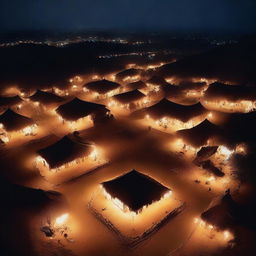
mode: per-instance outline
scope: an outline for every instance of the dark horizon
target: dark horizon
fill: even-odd
[[[31,0],[23,1],[13,0],[12,2],[4,0],[0,4],[0,33],[7,33],[21,31],[49,31],[66,32],[97,31],[148,32],[161,32],[178,31],[203,33],[208,32],[233,33],[252,34],[256,32],[255,12],[256,8],[256,2],[253,0],[246,0],[241,3],[237,0],[222,0],[210,1],[196,0],[192,2],[187,0],[173,1],[156,0],[126,1],[109,0],[108,2],[100,0],[92,1],[83,1],[79,0],[71,2],[67,0],[60,1],[40,0],[36,2]]]

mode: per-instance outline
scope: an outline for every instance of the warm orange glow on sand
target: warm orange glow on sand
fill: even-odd
[[[173,118],[167,117],[161,117],[163,118],[157,120],[153,119],[150,115],[146,115],[144,119],[140,120],[139,122],[146,126],[150,126],[153,128],[166,132],[172,133],[179,130],[192,128],[193,127],[201,123],[205,119],[205,115],[201,115],[193,118],[186,122]]]
[[[103,150],[93,145],[93,149],[89,155],[82,158],[78,158],[70,162],[68,162],[58,167],[54,168],[50,168],[46,160],[40,156],[36,156],[34,160],[34,164],[37,169],[39,170],[40,174],[48,180],[54,183],[55,182],[59,183],[81,175],[87,172],[89,172],[100,166],[108,162],[103,151]]]
[[[197,226],[197,233],[203,236],[210,236],[214,237],[214,238],[213,242],[226,244],[226,246],[229,241],[234,239],[234,236],[230,231],[226,230],[222,231],[220,230],[216,227],[211,224],[209,224],[205,221],[200,218],[194,218],[194,224],[198,225]]]
[[[228,246],[234,238],[233,229],[222,230],[198,217],[209,206],[216,196],[222,195],[226,190],[237,191],[239,182],[234,176],[235,171],[231,163],[233,154],[246,155],[251,148],[249,142],[235,141],[231,146],[224,140],[218,143],[217,138],[212,137],[203,145],[197,148],[187,143],[174,132],[192,128],[207,119],[216,124],[229,113],[238,112],[245,113],[255,111],[256,103],[250,100],[230,101],[225,99],[215,100],[205,99],[205,92],[214,79],[198,78],[190,78],[190,82],[206,82],[204,89],[183,89],[180,96],[171,95],[172,101],[184,105],[191,105],[200,102],[208,109],[207,113],[191,118],[186,122],[166,116],[156,119],[143,112],[142,120],[129,119],[132,112],[142,108],[146,108],[167,95],[161,85],[148,82],[152,72],[156,72],[164,63],[151,64],[149,62],[145,64],[127,63],[126,68],[138,68],[143,70],[142,75],[127,76],[123,79],[117,79],[118,72],[83,74],[75,75],[64,81],[68,84],[57,85],[47,90],[62,97],[64,102],[74,97],[84,98],[88,101],[105,105],[109,110],[107,116],[113,118],[102,122],[91,115],[72,121],[65,120],[55,110],[59,103],[47,105],[30,100],[31,91],[22,91],[16,85],[2,91],[3,96],[21,95],[22,101],[18,104],[13,104],[10,108],[31,118],[36,123],[14,132],[7,132],[3,124],[0,124],[0,137],[6,150],[5,154],[14,162],[19,158],[18,153],[25,159],[21,159],[14,176],[23,185],[47,191],[54,190],[61,193],[67,201],[69,207],[58,209],[57,204],[50,209],[50,224],[56,234],[49,238],[37,232],[32,224],[30,228],[36,235],[30,237],[35,243],[55,241],[58,246],[64,247],[78,255],[91,255],[99,253],[94,249],[101,246],[110,250],[109,254],[114,255],[124,240],[135,241],[145,241],[143,236],[153,230],[151,238],[138,249],[129,250],[128,255],[172,255],[172,250],[184,248],[185,255],[208,255]],[[133,211],[118,198],[114,198],[100,185],[102,181],[121,174],[120,171],[131,166],[149,170],[151,174],[171,188],[160,199],[142,207],[138,212]],[[55,168],[51,168],[45,159],[35,153],[39,149],[57,141],[55,135],[60,137],[78,131],[72,135],[83,141],[91,141],[92,150],[87,155],[62,164]],[[141,100],[120,104],[113,96],[127,91],[127,84],[138,80],[146,84],[146,88],[138,89],[146,95]],[[201,166],[196,164],[194,160],[202,146],[218,146],[218,150],[208,158],[225,175],[221,177]],[[119,82],[121,86],[106,93],[98,93],[83,87],[86,82],[95,81],[105,79]],[[183,213],[163,223],[160,230],[158,224],[178,209]],[[178,87],[183,78],[173,77],[164,79]],[[38,224],[48,213],[44,212],[34,218]],[[197,247],[201,249],[204,244],[203,252],[192,251]],[[126,255],[121,251],[118,255]],[[110,234],[113,230],[115,235]],[[6,170],[10,169],[10,164]],[[100,234],[100,239],[96,241]]]
[[[94,123],[93,124],[92,116],[90,115],[77,119],[79,120],[74,121],[70,121],[63,119],[55,110],[55,114],[58,118],[58,120],[63,124],[61,125],[65,125],[67,130],[71,131],[69,132],[77,131],[90,128],[91,127],[93,127]]]
[[[10,141],[14,142],[18,140],[23,139],[26,137],[30,136],[34,136],[37,135],[38,131],[38,126],[35,124],[34,124],[30,126],[24,127],[23,129],[15,131],[11,131],[11,132],[6,131],[3,125],[4,124],[0,124],[0,129],[2,134],[0,135],[0,139],[1,139],[6,143],[8,143]]]

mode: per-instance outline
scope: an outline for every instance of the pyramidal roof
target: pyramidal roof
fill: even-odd
[[[97,92],[101,94],[101,93],[103,94],[113,90],[121,86],[119,84],[115,82],[104,79],[103,80],[99,80],[90,82],[85,84],[84,87],[85,87],[90,90],[93,91]]]
[[[131,91],[120,94],[113,96],[113,98],[121,103],[125,104],[127,103],[131,103],[131,102],[139,100],[145,97],[145,95],[143,93],[136,89],[136,90]]]
[[[199,103],[193,105],[187,106],[178,104],[170,101],[165,98],[163,98],[163,99],[154,105],[146,109],[146,112],[152,116],[156,118],[159,118],[167,116],[172,118],[176,118],[184,122],[189,121],[190,119],[199,115],[206,114],[208,111]]]
[[[150,177],[135,170],[132,170],[112,180],[108,181],[102,183],[102,185],[105,189],[113,198],[117,198],[121,201],[133,211],[138,212],[143,206],[148,205],[154,202],[159,200],[169,189]]]
[[[81,157],[88,155],[91,152],[92,148],[90,145],[86,144],[79,143],[74,141],[68,136],[64,136],[64,137],[55,143],[47,147],[37,151],[38,154],[46,160],[50,167],[51,168],[55,168]]]
[[[30,125],[34,124],[34,121],[30,118],[26,117],[15,112],[10,109],[8,109],[1,115],[0,116],[0,123],[2,123],[7,131],[11,131],[18,130],[22,129]]]
[[[49,92],[45,92],[40,90],[37,90],[36,93],[33,94],[30,98],[30,100],[35,101],[37,101],[44,104],[48,104],[57,103],[62,101],[65,99],[61,98],[61,97]]]
[[[105,106],[100,104],[84,101],[77,98],[74,98],[74,99],[60,106],[56,109],[57,113],[59,114],[65,119],[70,121],[74,121],[78,119],[89,115],[93,113],[100,112],[107,112],[108,110]]]

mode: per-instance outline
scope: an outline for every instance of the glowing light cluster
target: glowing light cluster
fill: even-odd
[[[118,108],[126,110],[131,110],[131,106],[133,105],[134,109],[138,109],[147,105],[150,101],[148,98],[144,98],[136,101],[134,101],[130,103],[122,104],[113,99],[110,100],[108,104],[107,104],[109,108]]]
[[[192,90],[185,92],[186,97],[193,98],[200,98],[204,95],[204,91],[202,90],[199,91],[195,90]]]
[[[221,111],[226,112],[238,112],[247,113],[255,110],[256,108],[256,102],[254,101],[247,100],[235,101],[234,102],[222,99],[218,99],[216,100],[202,100],[201,102],[205,107],[209,109]]]
[[[206,231],[215,232],[217,234],[221,235],[222,239],[227,242],[234,239],[234,235],[228,230],[222,231],[221,232],[218,228],[211,224],[206,224],[208,223],[200,218],[194,218],[194,224],[198,225],[198,227],[204,229]]]
[[[236,146],[235,151],[237,154],[245,155],[247,152],[247,148],[245,144],[240,144]]]
[[[36,135],[38,130],[38,126],[35,124],[26,127],[20,130],[16,131],[7,132],[5,129],[4,125],[1,122],[0,124],[0,129],[1,135],[0,133],[0,138],[4,143],[8,143],[13,138],[20,137],[21,135],[23,136]]]
[[[73,131],[85,129],[92,127],[94,124],[92,116],[90,115],[80,118],[75,121],[68,121],[64,119],[55,111],[54,112],[54,113],[57,117],[59,121],[60,121],[64,124],[65,123],[70,130],[71,131]]]
[[[56,218],[55,223],[58,227],[59,226],[64,225],[67,221],[69,217],[69,214],[67,213],[64,214]]]
[[[93,75],[92,78],[92,80],[99,80],[100,78],[100,76],[98,75]]]
[[[77,84],[75,83],[80,84],[84,82],[82,81],[84,81],[82,77],[77,75],[78,76],[74,76],[74,77],[69,79],[69,82],[73,84],[73,83]]]
[[[124,79],[123,77],[123,82],[134,82],[140,80],[140,75],[136,75],[132,76],[126,76]]]
[[[188,122],[184,122],[174,118],[167,117],[163,117],[157,120],[153,119],[149,114],[145,115],[145,121],[150,125],[156,128],[161,128],[171,132],[174,131],[185,129],[189,129],[199,124],[203,119],[203,117],[196,117],[187,121]]]
[[[35,124],[32,125],[27,127],[26,127],[22,129],[22,132],[25,136],[30,135],[34,135],[38,132],[37,131],[38,126]]]
[[[53,87],[53,91],[56,95],[64,97],[62,96],[68,96],[69,94],[68,90],[62,89],[55,87]]]
[[[114,205],[123,212],[132,216],[136,216],[148,207],[148,205],[144,205],[138,212],[138,213],[133,211],[126,205],[120,200],[117,198],[113,198],[105,189],[101,184],[100,187],[100,188],[105,198],[113,203],[113,205]],[[159,201],[163,200],[167,200],[167,199],[171,198],[172,194],[172,192],[173,191],[169,190],[159,199]]]
[[[47,162],[43,157],[39,156],[38,155],[35,159],[35,166],[41,170],[45,168],[50,171],[53,172],[57,172],[66,169],[74,167],[79,165],[85,162],[90,161],[94,162],[99,160],[100,154],[99,155],[99,150],[94,146],[92,146],[93,148],[91,152],[88,156],[81,157],[69,162],[65,163],[62,165],[58,167],[54,168],[50,168],[49,164]]]
[[[159,92],[160,90],[160,85],[153,84],[149,83],[145,83],[147,84],[147,88],[145,90],[149,92]]]
[[[5,133],[4,133],[0,135],[0,141],[1,139],[3,143],[4,141],[5,144],[9,142],[10,140],[7,134]]]
[[[221,156],[226,160],[228,160],[233,153],[234,153],[234,150],[231,150],[229,149],[225,146],[222,145],[218,147],[217,154]]]

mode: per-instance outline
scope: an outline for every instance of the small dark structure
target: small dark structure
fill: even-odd
[[[14,105],[19,104],[23,102],[23,100],[17,95],[18,96],[8,97],[0,97],[0,108],[4,108],[4,107],[8,108],[13,106]]]
[[[205,161],[197,162],[196,164],[205,170],[218,177],[222,177],[226,174],[220,170],[220,169],[215,166],[211,160],[207,160]]]
[[[195,163],[205,160],[206,160],[216,153],[218,149],[218,146],[206,146],[208,147],[203,147],[198,151],[195,159],[194,160]]]
[[[95,115],[101,115],[105,116],[108,111],[109,113],[109,110],[103,105],[84,101],[77,98],[74,98],[74,99],[58,107],[56,111],[62,118],[68,121],[75,121],[79,119],[80,118],[85,117],[92,114]]]
[[[204,100],[212,100],[225,99],[230,101],[247,100],[255,100],[256,98],[256,89],[253,87],[249,87],[236,85],[232,85],[224,84],[219,82],[215,82],[210,85],[207,90],[204,97]]]
[[[93,148],[88,144],[82,144],[74,141],[69,138],[69,136],[64,136],[64,137],[55,143],[49,146],[38,151],[37,152],[40,156],[46,160],[50,168],[57,168],[61,166],[66,163],[70,162],[78,158],[84,157],[87,155],[89,155]]]
[[[171,190],[159,183],[155,180],[135,170],[129,172],[112,180],[102,183],[102,185],[105,189],[111,196],[113,198],[117,198],[120,200],[133,211],[138,212],[143,206],[148,205],[154,202],[159,200],[167,192]]]
[[[139,81],[133,82],[126,85],[126,89],[127,88],[131,90],[136,90],[137,88],[137,90],[146,88],[146,84],[142,81],[141,80]]]
[[[116,79],[122,81],[126,79],[126,78],[133,77],[141,75],[142,71],[143,70],[139,69],[131,68],[132,69],[128,69],[120,72],[116,75]]]
[[[221,229],[225,229],[231,227],[236,221],[238,210],[237,204],[236,203],[233,199],[229,192],[228,191],[219,201],[219,202],[201,214],[202,219],[216,226]]]
[[[118,88],[119,86],[120,88],[120,84],[119,84],[115,82],[104,79],[103,80],[99,80],[90,82],[85,84],[83,87],[89,89],[91,91],[98,92],[96,93],[103,94],[108,93],[108,92]]]
[[[122,104],[128,104],[133,102],[138,101],[144,98],[146,96],[143,93],[136,89],[136,90],[131,91],[120,94],[113,96],[113,99],[118,102]]]
[[[44,105],[49,105],[59,103],[63,101],[64,99],[59,96],[56,95],[52,93],[39,90],[37,90],[36,93],[35,93],[29,98],[30,100],[35,102],[39,102]]]
[[[1,115],[0,116],[0,123],[2,123],[6,131],[16,131],[22,129],[26,127],[34,124],[34,121],[30,118],[23,116],[15,112],[10,109],[8,109]]]
[[[148,80],[145,82],[151,84],[155,86],[161,86],[168,85],[168,84],[165,79],[159,76],[154,76],[152,77]]]
[[[144,109],[138,111],[133,114],[139,117],[142,118],[146,115],[144,114],[149,114],[152,118],[156,119],[160,119],[164,117],[176,118],[177,119],[183,122],[186,122],[193,118],[207,113],[207,110],[199,103],[189,106],[180,105],[170,101],[165,98],[163,98],[163,99],[154,105]]]
[[[190,129],[186,129],[178,131],[177,134],[178,136],[183,138],[184,142],[196,147],[202,146],[207,144],[208,139],[212,138],[216,138],[223,137],[224,133],[221,128],[216,125],[212,123],[206,119],[203,122],[196,126]]]

